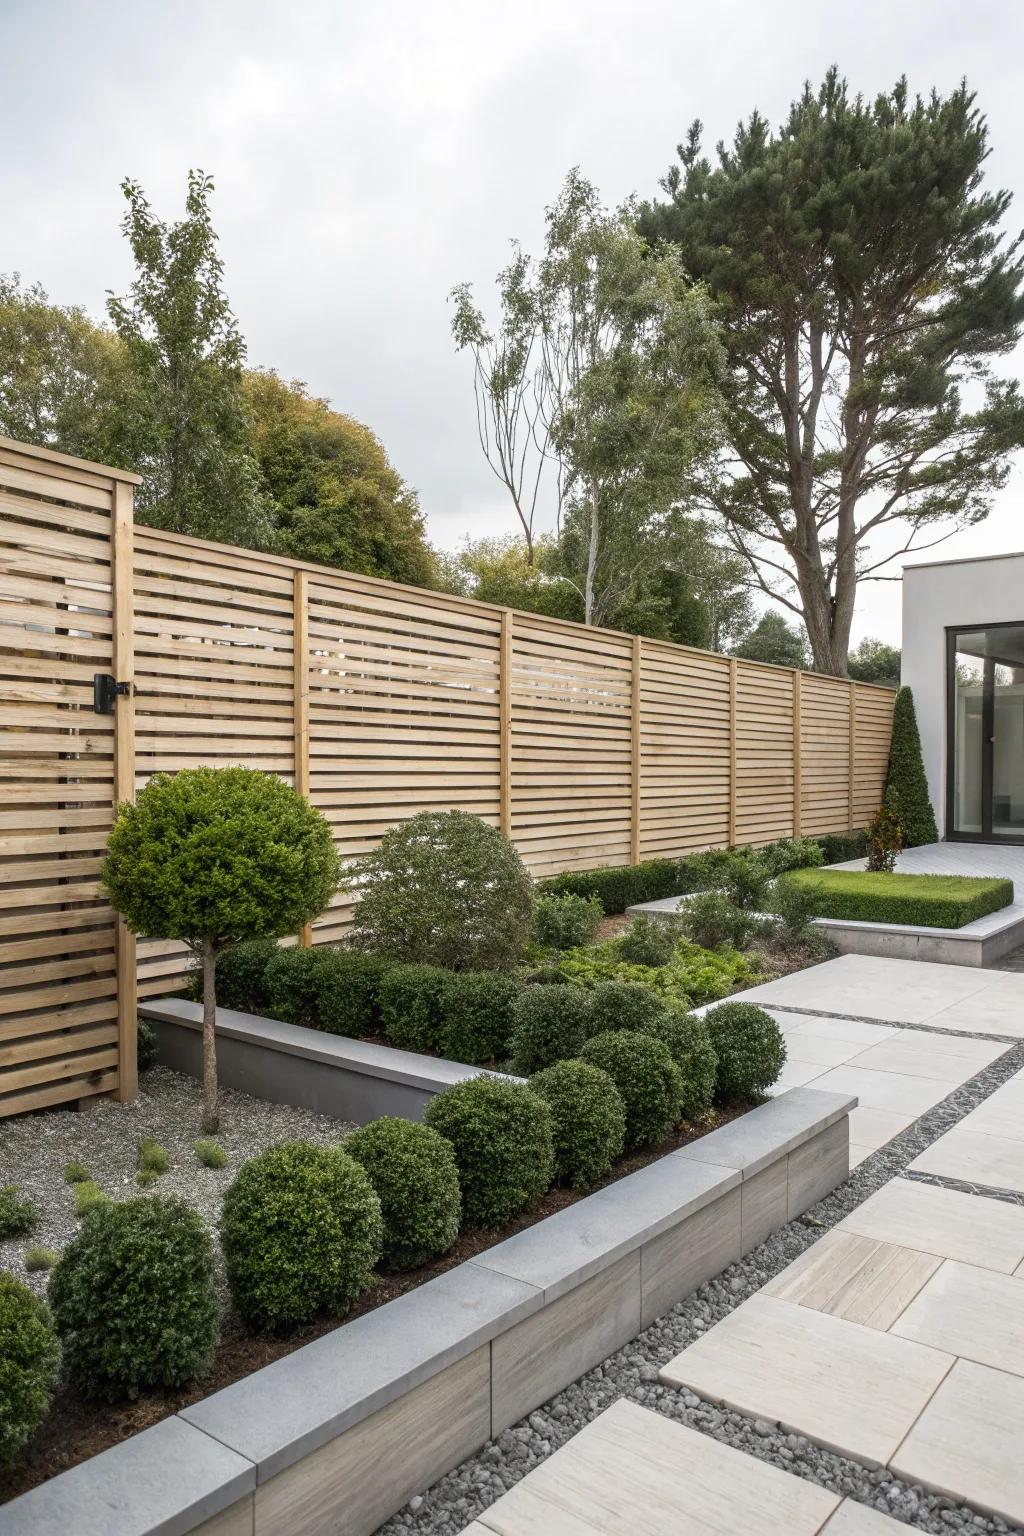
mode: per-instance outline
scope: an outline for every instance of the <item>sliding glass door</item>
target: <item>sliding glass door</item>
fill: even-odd
[[[948,693],[947,836],[966,840],[1024,842],[1024,622],[948,631]]]

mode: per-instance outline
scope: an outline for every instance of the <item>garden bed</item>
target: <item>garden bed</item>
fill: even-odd
[[[910,874],[811,868],[792,871],[785,880],[813,894],[815,916],[839,920],[907,925],[956,930],[1012,904],[1014,895],[1013,883],[1005,879],[929,874]]]

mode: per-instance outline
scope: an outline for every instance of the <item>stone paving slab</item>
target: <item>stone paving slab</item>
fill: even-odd
[[[929,1173],[995,1188],[1024,1192],[1024,1141],[990,1134],[974,1129],[968,1116],[930,1146],[909,1165],[909,1171]]]
[[[945,1260],[933,1273],[891,1326],[892,1333],[951,1351],[958,1356],[1024,1377],[1024,1280],[953,1260]]]
[[[880,1512],[847,1498],[823,1528],[823,1536],[907,1536],[908,1526]]]
[[[762,1293],[885,1331],[892,1326],[944,1262],[936,1256],[853,1233],[829,1232],[763,1288]],[[903,1336],[918,1337],[919,1341],[943,1347],[940,1340],[911,1333]]]
[[[848,1064],[827,1071],[807,1085],[827,1091],[857,1096],[859,1104],[866,1107],[916,1118],[950,1094],[974,1073],[968,1070],[961,1078],[940,1079],[889,1071],[878,1071]]]
[[[898,1023],[923,1023],[951,1007],[977,997],[1001,983],[1016,982],[1016,996],[1024,1000],[1024,979],[1000,971],[849,954],[841,956],[736,994],[733,999],[771,1004],[781,1009],[807,1007],[820,1013],[852,1015],[859,1019]],[[1024,1018],[1017,1033],[1024,1036]]]
[[[898,1178],[885,1185],[848,1215],[833,1231],[854,1233],[1009,1274],[1024,1264],[1024,1207],[927,1184]]]

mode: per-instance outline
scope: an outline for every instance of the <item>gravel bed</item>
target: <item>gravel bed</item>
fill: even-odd
[[[326,1145],[339,1141],[353,1126],[329,1116],[294,1107],[269,1103],[226,1088],[221,1093],[221,1127],[215,1138],[228,1154],[228,1164],[220,1171],[200,1165],[193,1148],[201,1137],[202,1090],[198,1080],[157,1065],[143,1075],[137,1100],[122,1104],[104,1098],[82,1111],[60,1109],[0,1122],[0,1184],[14,1183],[40,1207],[41,1225],[29,1238],[0,1242],[0,1266],[23,1278],[40,1294],[46,1291],[47,1272],[25,1273],[23,1260],[25,1249],[37,1245],[60,1251],[77,1232],[73,1188],[64,1180],[64,1169],[73,1159],[83,1162],[102,1189],[117,1200],[144,1193],[135,1183],[139,1138],[152,1137],[170,1154],[171,1168],[148,1188],[148,1193],[176,1193],[187,1199],[215,1231],[223,1195],[242,1162],[278,1142],[300,1138]]]
[[[882,1185],[901,1174],[912,1160],[1024,1065],[1024,1042],[1017,1042],[1004,1055],[927,1112],[892,1141],[861,1163],[845,1182],[803,1216],[783,1227],[748,1256],[705,1284],[623,1348],[417,1497],[380,1529],[389,1536],[410,1532],[425,1536],[459,1532],[521,1478],[620,1397],[626,1397],[806,1479],[882,1511],[912,1527],[941,1536],[948,1532],[1004,1533],[1024,1530],[907,1483],[885,1470],[871,1470],[768,1423],[724,1409],[658,1382],[658,1369],[765,1284]]]

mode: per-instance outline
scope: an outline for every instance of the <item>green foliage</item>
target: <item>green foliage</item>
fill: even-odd
[[[439,966],[424,964],[396,964],[387,970],[381,979],[379,997],[381,1026],[389,1043],[397,1048],[427,1053],[440,1051],[443,1022],[442,997],[451,973]]]
[[[345,948],[323,948],[324,959],[316,975],[315,1002],[316,1009],[315,1026],[327,1032],[361,1038],[376,1032],[380,1026],[379,998],[382,981],[392,962],[382,955]]]
[[[207,939],[220,948],[250,938],[279,936],[296,931],[323,910],[338,885],[339,865],[329,826],[323,815],[275,775],[242,767],[188,769],[152,777],[134,803],[119,807],[103,867],[103,880],[112,902],[134,930],[147,936],[179,939],[195,947]]]
[[[196,1212],[176,1196],[155,1196],[97,1205],[84,1220],[80,1232],[64,1250],[49,1280],[49,1295],[69,1377],[81,1393],[110,1401],[134,1398],[146,1390],[180,1388],[199,1378],[210,1366],[218,1339],[220,1316],[212,1242],[206,1226]]]
[[[527,942],[532,902],[532,882],[514,845],[480,818],[460,811],[420,813],[385,834],[377,848],[360,861],[351,878],[361,894],[355,915],[355,936],[360,945],[401,961],[441,965],[453,969],[510,969],[519,959]]]
[[[533,939],[543,947],[564,951],[591,942],[603,915],[603,908],[598,898],[578,896],[568,891],[564,895],[542,893],[534,899],[532,921]]]
[[[894,710],[885,790],[895,790],[899,798],[898,806],[902,830],[902,846],[907,848],[938,842],[938,833],[934,813],[930,801],[912,692],[909,687],[901,687],[897,695]]]
[[[661,1142],[680,1118],[684,1091],[682,1076],[667,1046],[652,1035],[626,1031],[616,1031],[595,1036],[586,1042],[581,1053],[582,1059],[606,1072],[615,1084],[623,1103],[626,1126],[626,1149],[633,1149]]]
[[[462,1207],[458,1171],[452,1144],[430,1126],[384,1116],[351,1132],[344,1144],[346,1152],[363,1166],[380,1200],[383,1223],[383,1265],[389,1269],[407,1269],[422,1265],[450,1249],[459,1234]]]
[[[137,502],[136,519],[157,527],[252,548],[268,548],[273,534],[250,445],[242,376],[246,348],[222,287],[223,271],[209,209],[212,179],[200,171],[189,172],[185,219],[169,227],[154,216],[139,184],[128,179],[121,186],[129,206],[123,225],[136,265],[136,277],[126,298],[108,298],[108,311],[127,358],[130,383],[128,448],[144,480]]]
[[[621,959],[618,942],[612,941],[572,952],[560,958],[558,967],[565,979],[592,988],[603,981],[623,981],[645,986],[676,1007],[686,1008],[717,1000],[740,988],[756,985],[761,978],[745,955],[732,949],[710,950],[683,940],[677,943],[671,960],[666,966],[655,968],[630,964]]]
[[[726,895],[735,906],[745,910],[759,910],[762,906],[768,884],[771,877],[767,864],[751,851],[733,853],[722,865],[720,884]]]
[[[786,947],[800,946],[808,939],[810,921],[818,914],[816,908],[816,898],[812,885],[792,880],[787,877],[779,878],[772,892],[772,911],[780,918],[776,936]]]
[[[586,871],[566,873],[547,878],[538,884],[541,893],[572,894],[586,898],[597,897],[606,915],[614,915],[624,912],[628,906],[679,894],[680,862],[672,859],[655,859],[631,866],[604,867]]]
[[[732,655],[746,659],[796,669],[807,668],[806,636],[802,625],[790,625],[782,615],[775,610],[769,609],[764,612],[756,625],[733,650]]]
[[[74,1183],[73,1190],[75,1215],[81,1218],[97,1206],[110,1203],[110,1197],[92,1178]]]
[[[717,1055],[704,1019],[695,1015],[672,1012],[665,1012],[645,1025],[644,1032],[661,1041],[667,1048],[680,1073],[682,1084],[680,1119],[694,1122],[705,1114],[713,1104],[717,1072]]]
[[[822,844],[816,839],[802,837],[782,839],[759,850],[758,858],[772,880],[796,868],[817,867],[826,862]]]
[[[342,1149],[297,1141],[281,1143],[243,1164],[224,1197],[221,1231],[228,1281],[234,1303],[243,1320],[259,1330],[292,1329],[324,1312],[341,1316],[373,1282],[374,1268],[382,1250],[383,1232],[380,1202],[365,1169]]]
[[[680,860],[680,894],[691,894],[700,891],[720,889],[724,885],[726,874],[737,855],[734,849],[710,849],[689,855]]]
[[[149,1020],[139,1017],[137,1021],[137,1035],[136,1039],[137,1055],[137,1069],[139,1073],[145,1072],[156,1065],[158,1056],[158,1042],[155,1028]]]
[[[57,1251],[40,1245],[32,1245],[25,1250],[24,1259],[25,1270],[29,1273],[45,1272],[52,1268],[57,1262],[59,1255]]]
[[[473,1064],[504,1058],[508,1054],[512,1034],[514,1005],[521,988],[515,978],[499,972],[487,971],[450,972],[441,990],[439,1047],[442,1055],[452,1060]]]
[[[149,1168],[140,1168],[135,1175],[134,1181],[137,1186],[142,1189],[147,1189],[157,1182],[159,1175],[155,1169]]]
[[[76,1184],[92,1180],[92,1174],[86,1165],[78,1160],[72,1160],[65,1167],[63,1176],[66,1183],[71,1184]]]
[[[866,830],[862,829],[851,833],[828,834],[816,839],[822,848],[825,865],[837,864],[864,857],[867,851],[867,839]]]
[[[693,895],[680,909],[680,922],[687,935],[700,947],[712,950],[728,944],[739,951],[747,943],[751,932],[751,920],[749,914],[735,903],[724,891],[706,890]]]
[[[859,645],[848,657],[848,675],[857,681],[899,689],[901,668],[901,653],[900,649],[876,638],[868,637],[861,641]]]
[[[650,918],[642,914],[633,919],[625,934],[619,940],[619,953],[627,963],[652,967],[664,965],[670,961],[680,929],[676,922]]]
[[[462,1189],[464,1217],[469,1226],[498,1227],[535,1203],[551,1184],[553,1164],[552,1116],[547,1102],[526,1086],[484,1075],[454,1085],[435,1097],[425,1111],[425,1122],[452,1143]]]
[[[215,1140],[206,1138],[195,1141],[194,1149],[197,1160],[203,1166],[210,1169],[221,1169],[228,1164],[228,1154],[222,1146]]]
[[[739,1002],[726,1002],[712,1009],[704,1017],[718,1061],[715,1096],[719,1103],[747,1102],[757,1098],[776,1082],[786,1059],[786,1046],[779,1025],[766,1011],[752,1004]]]
[[[577,1054],[590,1027],[592,994],[582,987],[572,985],[560,986],[531,985],[524,988],[516,999],[512,1012],[511,1063],[513,1071],[522,1075],[529,1075]]]
[[[621,1030],[642,1031],[666,1013],[666,999],[641,981],[609,980],[597,984],[590,994],[590,1006],[587,1034],[594,1035]]]
[[[548,1103],[552,1117],[555,1180],[577,1189],[588,1189],[605,1175],[622,1152],[625,1138],[625,1112],[621,1096],[608,1073],[583,1060],[563,1060],[552,1065],[531,1077],[530,1088]]]
[[[885,790],[882,802],[867,829],[868,856],[866,869],[875,873],[890,873],[895,869],[896,859],[902,847],[902,824],[899,793],[891,784]]]
[[[16,1184],[8,1184],[0,1188],[0,1241],[29,1235],[36,1230],[39,1223],[39,1212],[35,1203],[29,1198],[20,1198]]]
[[[144,1137],[139,1140],[138,1155],[138,1166],[140,1171],[147,1172],[160,1175],[168,1171],[171,1165],[170,1155],[154,1138]]]
[[[21,1450],[45,1418],[57,1383],[60,1365],[60,1350],[49,1309],[25,1284],[11,1275],[0,1272],[0,1468],[13,1467]]]
[[[1013,899],[1013,883],[1007,879],[834,870],[804,870],[786,877],[785,883],[809,894],[815,915],[857,921],[873,921],[955,929],[1008,905]]]
[[[1007,478],[1013,451],[1024,438],[1024,405],[1016,380],[995,365],[1019,339],[1024,310],[1019,247],[1003,244],[1010,194],[983,186],[982,171],[990,150],[987,126],[966,84],[911,99],[904,78],[879,95],[853,93],[833,67],[817,91],[807,84],[774,132],[757,110],[720,144],[714,165],[701,154],[700,124],[694,124],[663,184],[667,200],[641,210],[640,229],[648,239],[673,241],[685,270],[709,288],[723,315],[728,369],[723,388],[722,423],[737,472],[723,475],[718,465],[690,477],[703,501],[728,523],[758,586],[802,612],[818,669],[844,674],[858,579],[867,562],[872,573],[907,547],[887,526],[900,519],[913,538],[982,520]]]
[[[319,1001],[320,985],[332,951],[320,946],[279,948],[275,943],[273,952],[265,962],[262,977],[262,990],[264,1006],[270,1017],[309,1027],[318,1027],[320,1014]]]
[[[266,1013],[268,1004],[265,976],[268,967],[280,954],[294,951],[280,951],[276,938],[261,938],[240,943],[225,951],[218,959],[216,974],[217,997],[219,1006],[242,1012],[259,1015]],[[197,967],[189,972],[189,996],[196,1001],[202,1001],[202,970]]]
[[[550,536],[535,537],[532,545],[517,535],[469,539],[451,561],[449,585],[479,601],[567,620],[583,621],[584,601],[575,586],[559,575],[557,540]]]

